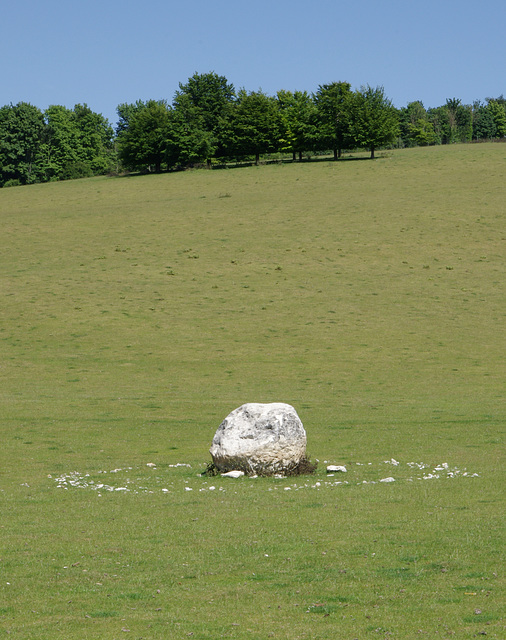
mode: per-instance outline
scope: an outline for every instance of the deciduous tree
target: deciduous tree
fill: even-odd
[[[313,150],[317,144],[318,135],[317,114],[316,106],[310,94],[299,91],[294,92],[282,90],[277,92],[277,101],[280,119],[280,150],[292,152],[294,160],[298,153],[300,161],[304,151]]]
[[[118,136],[119,155],[125,168],[136,170],[153,170],[159,173],[166,158],[170,123],[169,107],[165,101],[150,100],[141,108],[134,110],[128,119],[128,125]]]
[[[44,131],[44,118],[42,112],[36,107],[28,103],[21,102],[15,105],[6,105],[0,109],[0,186],[10,181],[26,184],[37,181],[42,177],[40,169],[37,163]]]
[[[366,86],[354,92],[349,101],[348,118],[351,134],[358,146],[369,149],[371,153],[371,158],[375,158],[375,150],[380,147],[393,144],[399,135],[399,129],[398,114],[391,102],[385,95],[383,87],[374,87]]]
[[[340,158],[343,150],[354,146],[355,142],[350,130],[349,110],[350,106],[350,100],[352,96],[350,83],[345,82],[335,82],[328,84],[320,85],[314,97],[317,111],[321,148],[333,150],[335,159]]]
[[[240,157],[254,155],[256,164],[258,164],[260,155],[273,152],[278,149],[280,134],[280,127],[279,114],[276,99],[267,95],[261,91],[249,92],[241,90],[231,116],[227,146],[228,154]]]
[[[222,155],[223,133],[231,112],[231,107],[235,99],[235,90],[233,84],[229,83],[225,76],[220,76],[213,72],[202,74],[195,73],[185,84],[179,83],[179,89],[174,96],[173,105],[174,109],[184,114],[189,114],[192,118],[187,122],[190,127],[197,122],[204,132],[211,135],[206,137],[209,141],[209,155],[207,159],[209,163],[214,155]],[[199,139],[203,138],[198,134]]]
[[[435,144],[437,139],[432,122],[430,122],[426,111],[421,101],[415,101],[410,103],[399,112],[401,137],[404,144],[409,147],[416,146],[423,146]]]

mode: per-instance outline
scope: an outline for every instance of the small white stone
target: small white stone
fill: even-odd
[[[393,482],[396,480],[392,477],[386,477],[388,478],[380,479],[380,482],[387,483]]]
[[[240,477],[244,476],[244,472],[239,470],[231,470],[231,471],[224,473],[221,474],[222,477],[227,477],[236,479]]]
[[[340,472],[347,472],[347,470],[345,466],[335,465],[330,465],[326,467],[327,473]]]

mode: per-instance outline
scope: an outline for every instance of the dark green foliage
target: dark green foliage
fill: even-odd
[[[493,114],[487,105],[478,102],[473,105],[473,139],[478,140],[491,139],[495,137],[497,132],[497,128],[495,123]]]
[[[406,108],[401,109],[399,112],[401,136],[404,146],[410,147],[419,146],[425,146],[435,144],[437,140],[433,124],[430,120],[424,107],[422,101],[416,101],[408,104]]]
[[[315,102],[307,92],[293,92],[281,90],[277,94],[277,100],[279,112],[280,138],[280,150],[292,152],[294,159],[297,153],[300,160],[304,151],[315,149],[319,138],[319,124],[317,120],[318,113]]]
[[[231,113],[226,143],[227,155],[237,157],[255,156],[255,161],[258,165],[260,155],[276,151],[279,145],[280,131],[280,118],[276,100],[260,91],[254,92],[247,92],[241,89],[236,103]]]
[[[448,144],[460,142],[467,142],[471,140],[473,135],[473,120],[472,107],[468,105],[462,105],[459,99],[453,98],[447,100],[445,105],[429,110],[428,114],[429,118],[433,125],[436,136],[437,142],[441,144]]]
[[[112,145],[113,129],[101,115],[93,112],[86,104],[82,105],[78,104],[71,110],[59,105],[50,106],[45,113],[46,124],[43,144],[41,145],[39,163],[45,179],[69,179],[107,173],[113,167],[113,156]]]
[[[62,180],[69,180],[92,176],[93,172],[90,166],[85,162],[81,160],[77,160],[72,162],[65,164],[59,174],[59,178]]]
[[[122,132],[127,130],[130,121],[133,115],[147,105],[142,100],[138,100],[134,104],[125,103],[119,104],[116,110],[118,115],[118,121],[116,127],[116,135],[118,135]]]
[[[496,128],[496,135],[501,138],[506,136],[506,100],[501,96],[497,99],[488,99],[488,109],[491,114],[495,124]]]
[[[12,185],[14,180],[21,184],[27,184],[38,181],[40,177],[40,168],[37,164],[37,158],[41,144],[44,128],[44,118],[42,112],[37,108],[27,103],[21,102],[16,105],[6,105],[0,109],[0,187],[8,182]]]
[[[167,142],[170,122],[169,109],[165,101],[158,101],[150,100],[145,105],[132,109],[128,115],[127,126],[121,130],[118,136],[119,155],[124,167],[130,169],[143,171],[148,170],[161,171],[166,155]]]
[[[166,143],[166,155],[169,166],[179,166],[183,167],[194,166],[209,160],[216,155],[218,148],[218,140],[214,132],[208,129],[202,110],[193,103],[191,97],[187,95],[179,95],[176,106],[170,112],[170,127]]]
[[[347,117],[351,134],[358,146],[370,149],[372,159],[377,148],[393,144],[399,133],[398,115],[390,100],[386,98],[383,87],[374,88],[367,86],[356,91],[350,96],[347,111]]]
[[[224,76],[209,72],[202,74],[196,73],[178,87],[171,106],[166,100],[138,100],[134,103],[121,103],[117,108],[118,119],[115,131],[102,115],[94,112],[85,104],[78,104],[72,109],[54,104],[44,112],[26,102],[0,107],[0,187],[92,176],[118,171],[120,166],[127,170],[156,172],[211,164],[213,160],[243,160],[253,158],[258,165],[261,155],[277,152],[290,153],[301,161],[304,153],[333,151],[334,159],[340,158],[344,150],[368,148],[373,159],[376,149],[395,145],[409,147],[457,143],[506,137],[506,100],[503,95],[465,106],[458,98],[447,99],[444,105],[426,110],[421,101],[414,101],[397,111],[385,95],[383,87],[364,87],[353,92],[348,82],[336,82],[320,85],[314,95],[304,91],[278,91],[275,98],[260,91],[236,91]]]
[[[341,156],[342,150],[355,147],[355,139],[350,127],[351,85],[346,82],[334,82],[330,84],[320,85],[314,97],[317,111],[320,149],[333,149],[335,159]]]
[[[208,163],[213,156],[223,156],[223,136],[235,97],[235,87],[227,81],[226,77],[220,76],[213,72],[203,74],[196,73],[184,84],[180,83],[173,101],[173,106],[179,117],[179,122],[187,127],[179,133],[185,133],[182,137],[183,149],[188,147],[183,143],[188,141],[188,135],[194,127],[197,131],[196,139],[201,152],[207,150],[207,158]],[[190,155],[187,150],[183,155]]]
[[[25,102],[17,105],[8,105],[0,108],[0,186],[7,184],[12,180],[18,180],[20,184],[27,184],[55,179],[65,179],[102,174],[110,171],[114,163],[114,156],[112,139],[113,131],[108,122],[99,114],[94,113],[87,105],[76,105],[73,110],[60,106],[50,106],[44,113]]]

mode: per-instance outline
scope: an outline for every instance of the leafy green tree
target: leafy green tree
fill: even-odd
[[[251,92],[240,90],[237,101],[232,113],[228,130],[227,155],[242,157],[253,155],[257,165],[261,154],[270,153],[278,150],[280,134],[280,124],[278,107],[276,99],[267,95],[261,91]]]
[[[164,100],[157,101],[149,99],[144,106],[134,110],[128,119],[128,126],[121,131],[117,138],[120,158],[124,166],[128,169],[144,171],[154,169],[155,172],[160,172],[167,155],[167,143],[170,125],[170,109]]]
[[[489,109],[488,106],[478,101],[473,104],[473,139],[478,140],[491,139],[496,137],[497,130],[493,115]]]
[[[352,96],[351,85],[346,82],[334,82],[330,84],[320,85],[314,97],[320,131],[320,147],[326,149],[332,149],[334,153],[334,158],[337,159],[341,157],[343,149],[348,149],[354,146],[355,142],[350,130],[349,112],[350,100]]]
[[[46,132],[44,144],[41,150],[42,162],[42,166],[47,179],[59,178],[66,166],[77,163],[81,160],[79,152],[79,135],[74,120],[74,115],[71,109],[58,105],[51,105],[44,113],[46,124]]]
[[[235,98],[235,90],[233,85],[228,82],[225,76],[220,76],[213,72],[202,74],[195,73],[185,84],[180,83],[173,101],[173,106],[175,110],[180,112],[181,116],[189,115],[188,127],[198,123],[199,128],[211,136],[203,136],[199,133],[197,134],[198,140],[209,139],[207,160],[209,164],[214,155],[222,155],[223,145],[223,137]]]
[[[46,124],[44,142],[40,150],[40,163],[46,179],[57,179],[61,177],[66,167],[75,166],[81,159],[79,155],[79,147],[78,132],[75,126],[73,111],[61,105],[51,105],[44,113]],[[90,171],[85,173],[89,175]]]
[[[468,141],[472,139],[473,126],[472,119],[472,106],[462,105],[460,99],[453,98],[447,100],[445,105],[432,109],[428,111],[429,118],[433,125],[438,141],[443,144],[449,144]]]
[[[207,129],[202,110],[195,106],[189,95],[180,95],[177,104],[170,112],[170,124],[167,141],[167,161],[170,166],[179,166],[184,167],[197,165],[210,160],[217,153],[217,140],[213,132]]]
[[[472,110],[470,106],[462,105],[460,99],[454,98],[446,100],[446,108],[448,112],[448,117],[449,129],[450,129],[448,142],[453,143],[470,141],[472,138]]]
[[[496,135],[501,138],[506,136],[506,101],[501,97],[498,99],[488,99],[489,101],[487,106],[489,111],[492,116],[494,123],[496,127]]]
[[[282,90],[277,92],[277,101],[280,119],[280,150],[292,152],[294,161],[297,153],[301,161],[303,152],[315,148],[318,136],[317,115],[316,106],[311,96],[306,92],[297,91],[293,92]]]
[[[436,144],[446,144],[450,141],[451,135],[449,113],[446,106],[440,106],[438,107],[427,109],[427,113],[429,120],[432,124],[436,138]]]
[[[107,172],[111,169],[113,158],[113,146],[112,141],[114,133],[113,129],[107,120],[102,115],[92,111],[87,105],[76,104],[74,108],[73,114],[73,120],[78,132],[79,148],[79,154],[80,160],[86,164],[94,175],[103,174]]]
[[[347,100],[351,95],[351,85],[346,82],[334,82],[328,84],[320,85],[313,97],[317,111],[317,119],[319,131],[319,146],[323,149],[333,149],[335,159],[340,158],[343,149],[355,144],[350,137]]]
[[[47,180],[56,179],[70,179],[106,173],[112,168],[114,159],[113,142],[113,129],[106,119],[100,114],[95,113],[87,105],[76,104],[73,110],[60,105],[52,105],[44,112],[44,116],[46,124],[43,142],[39,151],[39,164]]]
[[[120,136],[119,135],[127,129],[131,118],[135,113],[145,107],[146,103],[138,99],[135,103],[122,103],[117,106],[116,111],[118,116],[118,120],[116,126],[116,135]]]
[[[410,103],[399,112],[400,122],[401,138],[405,146],[411,147],[414,146],[425,146],[435,144],[437,140],[433,125],[429,119],[426,111],[421,101],[415,101]]]
[[[42,112],[36,107],[24,102],[13,105],[6,105],[0,109],[0,186],[9,181],[21,184],[27,184],[38,181],[43,177],[37,160],[44,133],[44,118]]]
[[[349,100],[348,119],[350,132],[357,145],[370,150],[372,160],[375,156],[375,149],[393,144],[399,135],[399,124],[397,111],[390,101],[385,95],[383,87],[372,88],[368,85],[354,92]]]

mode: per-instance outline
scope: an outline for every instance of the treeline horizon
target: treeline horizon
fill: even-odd
[[[158,172],[219,163],[250,161],[258,163],[262,156],[291,155],[293,160],[331,153],[337,161],[345,151],[367,149],[373,159],[377,149],[424,146],[506,138],[506,100],[503,95],[466,105],[457,98],[449,98],[444,105],[426,109],[419,99],[398,110],[380,87],[366,85],[354,91],[346,81],[319,85],[317,92],[279,90],[274,97],[260,91],[236,90],[224,76],[211,72],[202,74],[196,73],[178,88],[171,103],[166,100],[149,100],[118,104],[116,126],[84,104],[78,104],[72,109],[54,104],[44,111],[26,102],[0,107],[0,187],[128,172]]]

